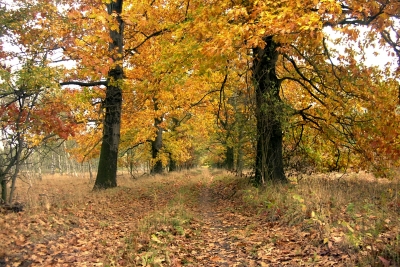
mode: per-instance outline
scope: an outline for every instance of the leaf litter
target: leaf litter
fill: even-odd
[[[347,237],[342,228],[347,228],[350,233],[354,226],[343,222],[343,227],[334,228],[327,234],[322,231],[317,220],[308,226],[304,221],[289,225],[282,217],[292,210],[280,211],[274,210],[274,216],[250,207],[244,202],[237,184],[215,179],[208,169],[193,171],[191,176],[185,173],[156,177],[148,177],[134,181],[126,179],[122,186],[111,190],[96,192],[91,192],[87,186],[82,195],[76,198],[70,194],[59,200],[53,200],[52,208],[28,207],[25,212],[0,214],[0,266],[209,266],[351,266],[371,248],[353,250],[343,249],[343,242]],[[384,255],[377,255],[377,266],[396,266]],[[85,187],[76,180],[73,187]]]

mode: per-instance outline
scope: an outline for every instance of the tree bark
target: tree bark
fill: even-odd
[[[7,203],[7,193],[8,195],[7,188],[7,180],[5,174],[1,172],[0,177],[1,195],[1,199],[3,203]]]
[[[172,154],[170,152],[169,157],[169,172],[177,171],[177,162],[172,158]]]
[[[232,171],[234,168],[234,148],[232,146],[228,146],[226,147],[225,158],[224,167],[228,170]]]
[[[123,80],[122,55],[123,55],[123,38],[124,24],[120,15],[122,11],[123,0],[117,0],[106,4],[107,8],[108,14],[116,14],[115,18],[117,21],[119,28],[118,30],[110,30],[110,36],[112,41],[109,46],[109,51],[113,53],[112,58],[115,65],[114,67],[110,69],[106,89],[106,97],[104,101],[105,113],[103,135],[98,170],[94,187],[94,190],[110,188],[118,186],[116,178],[117,174],[117,170],[118,150],[120,138],[121,111],[122,107],[122,91],[121,87]]]
[[[241,127],[239,127],[238,132],[239,130],[238,137],[237,149],[236,168],[236,174],[241,177],[243,173],[243,128]]]
[[[281,100],[279,96],[279,92],[281,83],[276,74],[276,65],[279,54],[277,50],[278,44],[275,43],[272,36],[263,38],[266,44],[264,48],[253,48],[253,57],[252,76],[254,81],[256,93],[256,108],[257,130],[257,146],[254,184],[259,185],[264,184],[268,181],[277,182],[287,182],[283,167],[282,147],[283,137],[281,120],[282,110]]]
[[[103,134],[98,170],[94,187],[94,189],[103,189],[115,187],[117,186],[116,176],[117,174],[118,146],[119,148],[120,134],[121,113],[122,103],[122,91],[119,85],[108,85],[106,91],[106,98],[104,103],[105,109],[105,114]],[[112,70],[110,76],[117,80],[122,80],[122,68]]]
[[[161,160],[158,157],[160,151],[163,145],[162,142],[162,138],[163,130],[159,125],[161,124],[162,120],[157,118],[155,120],[155,126],[157,130],[156,135],[156,139],[151,142],[152,146],[152,154],[153,164],[154,164],[151,169],[151,174],[159,174],[163,172],[163,168]]]
[[[89,181],[92,182],[93,180],[93,175],[91,167],[91,165],[90,161],[88,161],[88,165],[89,177]]]

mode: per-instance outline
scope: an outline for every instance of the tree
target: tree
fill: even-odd
[[[39,146],[62,139],[66,139],[73,134],[74,124],[70,111],[62,100],[62,96],[58,84],[55,80],[59,77],[59,69],[47,67],[48,59],[53,54],[47,49],[46,44],[35,42],[28,42],[31,32],[36,30],[24,26],[37,22],[37,14],[43,7],[42,3],[23,5],[11,8],[5,3],[1,3],[2,22],[1,35],[3,42],[14,46],[13,49],[3,47],[0,52],[0,56],[2,63],[0,71],[0,128],[1,132],[0,173],[0,181],[2,189],[2,200],[7,203],[12,201],[16,182],[22,163],[29,158]],[[11,181],[11,189],[8,197],[7,186]]]
[[[34,61],[30,60],[19,71],[13,71],[9,68],[4,68],[0,73],[0,96],[1,100],[0,107],[0,114],[1,122],[0,126],[2,139],[1,140],[3,148],[0,155],[1,159],[0,174],[2,189],[2,199],[6,202],[12,202],[16,182],[22,163],[29,158],[36,148],[49,142],[55,141],[60,137],[64,140],[73,135],[74,123],[66,105],[63,102],[57,85],[54,81],[54,74],[51,69],[31,63]],[[7,200],[7,183],[11,180],[11,191]]]
[[[396,19],[399,15],[399,1],[370,1],[366,3],[359,1],[306,1],[301,3],[282,1],[275,2],[261,1],[221,1],[203,7],[200,1],[193,31],[201,32],[208,42],[202,45],[205,54],[218,57],[222,54],[229,59],[235,49],[245,58],[250,58],[251,62],[250,67],[256,94],[257,142],[255,172],[254,182],[259,185],[269,181],[286,181],[282,156],[285,122],[290,114],[305,114],[310,104],[314,101],[327,108],[324,114],[343,122],[345,114],[334,111],[346,101],[345,91],[349,96],[352,90],[357,89],[357,85],[341,84],[339,69],[352,71],[359,62],[356,58],[358,54],[357,49],[364,49],[365,45],[350,46],[337,64],[330,56],[331,48],[327,48],[326,42],[329,33],[324,29],[328,28],[339,31],[348,41],[353,40],[353,45],[361,34],[356,26],[368,26],[375,34],[367,34],[367,38],[371,43],[378,36],[386,31],[395,32],[389,36],[396,36]],[[296,110],[282,102],[282,86],[289,81],[294,82],[297,88],[304,88],[313,100]],[[305,124],[315,128],[315,121],[326,120],[320,116],[301,116]],[[337,128],[335,132],[330,132],[332,136],[342,134],[350,128],[354,129],[357,123],[353,119],[347,127]],[[341,98],[329,98],[335,91],[341,91]]]
[[[119,1],[106,3],[108,14],[114,17],[117,25],[116,29],[110,29],[110,35],[111,41],[109,46],[109,50],[112,54],[112,65],[108,73],[108,82],[106,86],[106,94],[104,102],[105,115],[103,124],[103,133],[99,164],[97,175],[94,187],[96,189],[102,189],[116,186],[117,184],[116,180],[117,168],[118,152],[120,137],[121,109],[122,107],[122,89],[121,89],[123,78],[123,67],[122,63],[123,45],[124,23],[121,17],[123,2],[122,0],[117,0]]]
[[[284,170],[282,153],[283,137],[281,117],[282,107],[279,94],[281,86],[281,82],[276,73],[276,66],[279,56],[278,45],[272,36],[268,36],[262,40],[266,43],[264,48],[257,47],[253,49],[253,66],[252,70],[254,83],[256,94],[257,141],[257,145],[255,169],[255,182],[259,184],[264,184],[267,180],[280,181],[286,182]]]
[[[352,152],[369,157],[372,161],[377,162],[360,144],[368,144],[363,138],[378,138],[372,131],[383,130],[395,142],[399,132],[381,121],[372,120],[373,109],[365,99],[372,100],[372,93],[364,88],[389,88],[386,94],[379,94],[379,103],[393,95],[393,80],[389,80],[390,74],[397,78],[399,73],[382,72],[366,67],[360,62],[367,46],[374,46],[374,41],[398,55],[398,1],[324,1],[306,0],[301,3],[284,1],[206,1],[202,0],[180,1],[110,1],[48,1],[42,2],[31,15],[31,24],[23,23],[15,43],[30,44],[33,52],[40,48],[50,52],[44,67],[55,62],[54,56],[59,55],[61,61],[72,61],[72,66],[63,68],[62,86],[76,85],[87,89],[62,88],[69,99],[87,94],[90,103],[83,109],[75,105],[77,121],[81,121],[79,143],[88,145],[88,153],[92,158],[99,152],[100,160],[95,189],[115,187],[118,157],[139,146],[146,149],[159,171],[170,160],[188,160],[201,145],[194,139],[199,131],[205,136],[216,136],[217,130],[226,133],[224,140],[230,167],[236,154],[239,162],[242,145],[234,146],[236,140],[243,140],[243,132],[236,128],[239,121],[236,110],[246,110],[246,124],[255,120],[256,135],[247,139],[255,141],[255,185],[269,182],[288,182],[284,172],[283,149],[288,148],[294,151],[299,147],[316,151],[310,135],[324,138],[318,154],[335,170],[344,165],[343,154]],[[231,104],[229,98],[245,93],[255,99]],[[387,154],[397,154],[381,141],[373,144]],[[374,34],[366,33],[362,39],[359,26],[368,27]],[[333,47],[339,43],[346,44],[345,51],[338,53]],[[357,105],[368,110],[365,114],[350,108]],[[214,114],[219,114],[218,122],[224,130],[216,129]],[[329,37],[331,32],[340,32],[338,40]],[[87,134],[98,137],[94,140],[81,140]],[[254,103],[249,109],[242,108],[249,103]],[[89,115],[92,119],[77,119]],[[390,112],[383,104],[380,109]],[[101,138],[101,149],[96,148]]]
[[[69,9],[67,13],[68,18],[66,36],[62,38],[58,35],[59,39],[68,38],[73,40],[65,44],[60,44],[68,57],[76,61],[78,65],[84,66],[84,69],[69,71],[68,77],[76,77],[78,81],[71,79],[62,82],[61,85],[74,85],[91,87],[96,86],[105,86],[105,98],[102,102],[102,107],[104,111],[102,143],[101,144],[99,166],[94,189],[102,189],[117,186],[116,177],[121,126],[122,102],[124,92],[129,90],[128,85],[136,85],[132,73],[137,70],[132,66],[140,65],[141,49],[145,50],[147,41],[164,33],[171,22],[168,18],[162,23],[147,22],[149,17],[156,16],[166,16],[159,12],[168,10],[166,5],[161,9],[162,4],[155,1],[144,2],[140,5],[130,5],[129,0],[125,6],[124,1],[106,1],[105,5],[100,1],[78,2]],[[108,33],[104,35],[104,28],[109,29]],[[124,71],[125,65],[131,70]],[[81,28],[73,26],[78,23]],[[86,81],[89,76],[91,81]],[[172,18],[174,24],[176,18]],[[107,8],[105,12],[102,7]],[[131,79],[130,83],[125,82]]]
[[[103,107],[105,111],[103,126],[103,132],[100,153],[100,157],[97,175],[95,182],[94,189],[103,189],[117,186],[116,176],[117,172],[118,150],[120,138],[121,110],[122,106],[122,88],[124,72],[123,73],[124,33],[124,23],[121,16],[123,5],[123,0],[111,1],[105,4],[107,10],[108,20],[111,25],[109,27],[109,36],[108,53],[110,61],[106,81],[86,82],[76,82],[74,81],[62,82],[61,85],[97,86],[105,86],[105,98],[103,102]],[[97,16],[101,20],[105,20],[104,16],[101,12],[97,13],[93,12],[93,16]],[[84,57],[80,60],[86,60]],[[99,9],[99,6],[94,7]],[[103,53],[105,51],[98,51]],[[81,7],[85,7],[83,4]]]

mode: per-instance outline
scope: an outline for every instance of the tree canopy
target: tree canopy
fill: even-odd
[[[0,56],[4,62],[17,58],[23,64],[19,67],[2,67],[7,75],[19,76],[27,91],[40,88],[42,105],[35,110],[35,120],[31,119],[30,138],[34,139],[46,132],[76,140],[77,147],[71,150],[80,161],[100,158],[95,189],[115,187],[117,165],[131,166],[148,162],[155,173],[197,164],[211,164],[241,171],[245,168],[254,168],[254,182],[261,185],[269,181],[287,181],[285,170],[289,168],[311,168],[322,171],[366,168],[384,176],[399,163],[400,145],[399,124],[400,88],[399,84],[400,62],[399,1],[390,0],[380,1],[314,1],[258,1],[254,0],[228,1],[191,0],[181,1],[150,0],[146,1],[124,0],[91,1],[53,0],[40,1],[18,0],[11,4],[1,2],[2,42],[17,48],[12,51],[2,48]],[[376,60],[388,61],[383,68],[364,64],[371,53],[378,53]],[[1,105],[6,117],[14,106],[5,101]],[[22,77],[22,73],[28,73],[30,79]]]

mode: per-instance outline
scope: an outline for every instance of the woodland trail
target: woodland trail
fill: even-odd
[[[188,244],[193,247],[188,256],[193,258],[194,265],[211,266],[255,266],[257,260],[256,256],[246,251],[244,240],[240,236],[243,231],[246,231],[248,218],[234,213],[234,207],[224,201],[218,198],[208,185],[202,188],[199,195],[198,207],[194,209],[199,219],[200,232],[199,236],[195,242]],[[208,178],[212,177],[206,169],[204,176]],[[248,241],[254,245],[258,242]]]
[[[186,235],[184,239],[177,238],[173,247],[179,247],[179,253],[174,254],[180,259],[185,261],[181,261],[172,266],[217,266],[222,267],[229,266],[248,267],[255,266],[269,266],[273,267],[286,266],[346,266],[344,263],[348,257],[327,248],[320,247],[316,242],[316,233],[305,232],[295,227],[286,227],[281,225],[278,220],[266,220],[265,214],[256,214],[252,211],[246,211],[235,201],[234,190],[230,185],[214,183],[212,175],[207,170],[203,170],[203,176],[207,181],[199,191],[198,201],[192,209],[194,213],[194,218],[186,231],[196,235]]]
[[[201,218],[201,232],[199,240],[192,244],[195,248],[193,257],[197,263],[206,266],[262,266],[262,262],[258,260],[258,256],[254,253],[255,249],[261,242],[256,240],[246,239],[246,233],[251,230],[251,221],[249,217],[238,214],[234,212],[235,207],[227,205],[226,201],[216,199],[209,188],[205,188],[201,195],[198,210],[198,214]]]
[[[58,192],[58,196],[68,196],[64,199],[55,200],[51,208],[36,212],[30,211],[14,214],[0,214],[0,241],[0,266],[131,266],[161,267],[168,266],[272,266],[344,266],[348,256],[340,253],[336,250],[320,243],[317,231],[284,225],[279,222],[279,214],[275,215],[259,213],[255,210],[248,210],[242,206],[240,192],[236,193],[236,184],[214,179],[213,174],[205,168],[196,172],[194,176],[182,174],[178,177],[149,177],[115,189],[98,192],[93,192],[86,186],[81,198],[69,196],[67,192]],[[72,182],[69,194],[76,194],[78,185]]]

